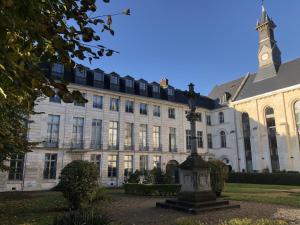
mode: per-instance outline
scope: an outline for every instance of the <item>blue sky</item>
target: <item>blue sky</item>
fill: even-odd
[[[98,67],[109,73],[114,71],[123,76],[130,75],[137,79],[142,78],[149,81],[158,81],[165,76],[175,88],[186,89],[186,85],[191,81],[195,83],[197,91],[206,95],[216,85],[239,77],[249,72],[257,71],[258,63],[257,58],[258,36],[254,26],[261,13],[261,4],[259,0],[140,0],[111,0],[111,4],[104,4],[99,0],[99,13],[111,13],[121,11],[125,8],[130,8],[132,12],[131,17],[121,16],[114,17],[112,27],[115,31],[115,36],[103,35],[101,43],[121,52],[110,57],[95,61],[91,65],[84,63],[93,69]],[[265,6],[269,14],[278,26],[275,32],[278,45],[282,52],[282,58],[284,62],[300,57],[300,21],[299,16],[300,0],[265,0]]]

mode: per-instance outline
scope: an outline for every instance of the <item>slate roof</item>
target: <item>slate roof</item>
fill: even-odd
[[[255,78],[258,74],[254,74],[250,75],[235,100],[236,101],[240,100],[259,95],[270,92],[280,89],[289,87],[295,85],[300,84],[300,58],[299,58],[292,61],[287,62],[281,65],[279,68],[277,75],[263,80],[254,82]]]
[[[221,104],[220,106],[219,99],[220,99],[224,96],[226,92],[230,94],[233,98],[242,83],[245,77],[241,77],[237,79],[220,85],[216,85],[212,90],[208,96],[210,98],[214,100],[215,102],[215,107],[217,108],[222,106]]]
[[[86,77],[84,81],[81,80],[78,84],[95,88],[96,89],[100,89],[109,90],[113,92],[126,93],[128,94],[139,95],[146,97],[164,100],[172,102],[184,104],[188,105],[188,100],[186,96],[186,92],[178,89],[174,89],[174,96],[169,98],[168,94],[167,89],[161,87],[160,92],[158,96],[152,93],[152,84],[160,84],[156,82],[149,83],[143,79],[138,80],[134,80],[134,88],[132,88],[130,92],[127,92],[125,85],[127,85],[125,81],[126,77],[131,78],[133,77],[129,76],[125,76],[123,77],[118,74],[114,72],[107,74],[103,72],[104,78],[103,84],[99,86],[95,84],[93,70],[89,70],[89,68],[84,68],[87,70]],[[215,105],[213,100],[205,96],[198,94],[196,102],[197,106],[203,108],[210,109],[214,109]],[[76,83],[75,74],[75,69],[71,68],[65,67],[63,77],[63,79],[71,83]],[[118,88],[112,88],[110,84],[110,75],[118,75],[120,80]],[[147,87],[147,91],[141,94],[138,83],[142,81],[146,82]],[[50,77],[54,76],[57,80],[57,76],[51,74],[51,69],[46,64],[45,66],[48,71],[48,76]],[[101,70],[94,69],[97,71],[102,72]],[[173,87],[169,85],[170,88],[174,88]]]

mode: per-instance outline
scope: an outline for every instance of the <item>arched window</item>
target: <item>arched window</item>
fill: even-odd
[[[249,117],[248,113],[243,113],[242,116],[242,126],[243,130],[244,146],[245,154],[246,164],[246,168],[247,172],[251,172],[252,170],[252,160],[251,145],[250,136],[251,138],[250,124]]]
[[[220,124],[224,123],[224,113],[223,112],[219,112],[219,122]]]
[[[221,148],[226,148],[226,135],[224,131],[221,131],[220,134]]]
[[[274,112],[273,108],[269,107],[268,106],[265,110],[266,124],[268,134],[269,146],[271,161],[272,171],[279,171],[280,169],[278,153],[277,145],[276,128],[276,124],[275,119]]]
[[[298,102],[295,102],[294,106],[295,118],[296,125],[298,134],[298,138],[300,142],[300,101],[296,101]]]

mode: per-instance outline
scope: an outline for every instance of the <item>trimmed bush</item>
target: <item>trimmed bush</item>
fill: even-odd
[[[126,194],[148,195],[152,195],[169,196],[177,195],[179,193],[181,186],[182,185],[174,184],[130,184],[128,183],[123,185]]]
[[[67,165],[63,169],[60,176],[60,182],[59,187],[62,192],[64,197],[68,200],[70,209],[77,209],[81,207],[84,203],[88,202],[88,196],[93,192],[95,187],[97,186],[98,172],[96,167],[93,163],[81,160],[77,160],[72,162]]]
[[[210,167],[211,169],[210,176],[212,191],[214,191],[219,198],[220,195],[224,188],[225,182],[227,180],[228,176],[228,168],[223,162],[216,160],[211,160],[213,161],[209,161]]]
[[[129,177],[125,182],[126,183],[134,183],[153,184],[171,184],[172,182],[172,178],[159,168],[154,168],[150,171],[143,171],[143,173],[142,173],[138,170],[137,170],[132,174]]]
[[[63,215],[64,216],[58,217],[54,220],[53,225],[100,225],[107,225],[111,224],[112,220],[109,217],[97,214],[93,212],[93,210],[89,211],[72,211]]]
[[[284,173],[280,172],[282,173],[229,173],[228,178],[228,182],[231,183],[243,183],[260,184],[291,185],[300,185],[300,174],[298,173]]]

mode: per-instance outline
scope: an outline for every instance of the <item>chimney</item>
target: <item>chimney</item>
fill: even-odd
[[[163,88],[167,88],[169,84],[169,82],[167,78],[163,78],[160,82],[160,86]]]

